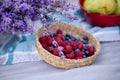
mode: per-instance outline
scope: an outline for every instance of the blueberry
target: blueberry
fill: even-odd
[[[79,39],[81,38],[77,38],[73,41],[78,42],[82,41]]]
[[[85,37],[84,35],[83,40],[88,41],[89,39],[86,35]]]
[[[76,38],[72,36],[71,39],[72,41],[76,40]]]
[[[75,37],[71,35],[70,36],[71,40],[73,38],[74,40]]]
[[[70,39],[66,42],[69,42],[73,40]]]
[[[84,53],[88,55],[90,53],[88,51],[84,51],[86,52]]]
[[[75,37],[71,35],[71,38],[75,38]]]
[[[52,38],[56,37],[58,35],[54,33],[50,35]]]
[[[52,44],[52,47],[55,48],[56,46]]]
[[[67,34],[66,33],[65,38],[68,38],[72,40],[73,42],[76,38],[75,37],[69,34]]]
[[[69,37],[65,37],[65,39],[69,40],[70,38]]]
[[[70,34],[66,34],[65,37],[70,37]]]
[[[74,50],[75,53],[80,51],[81,50],[77,48],[77,49]]]
[[[83,49],[82,52],[85,52],[86,50],[87,49]]]
[[[88,56],[84,55],[83,54],[83,58],[86,58]]]
[[[68,42],[70,41],[69,37],[65,37],[64,39],[67,43]]]
[[[85,43],[84,48],[86,51],[87,49],[89,45],[90,44],[86,44]]]
[[[82,40],[83,44],[88,44],[88,41],[83,40],[83,42]]]
[[[66,38],[65,42],[69,42],[69,38],[68,41]]]
[[[90,52],[86,51],[84,52],[87,57],[91,55],[88,53]]]

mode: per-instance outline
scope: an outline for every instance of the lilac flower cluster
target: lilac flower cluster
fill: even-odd
[[[52,19],[58,20],[58,19],[52,16],[56,11],[60,13],[65,16],[70,17],[70,19],[73,19],[70,14],[69,16],[66,12],[67,11],[74,8],[74,6],[71,7],[70,4],[66,5],[65,4],[65,0],[57,0],[59,1],[53,0],[0,0],[0,32],[9,32],[14,34],[17,33],[32,33],[33,31],[33,22],[36,20],[41,20],[41,21],[43,24],[43,26],[47,26],[50,25],[51,21],[50,22],[49,17],[54,18]]]

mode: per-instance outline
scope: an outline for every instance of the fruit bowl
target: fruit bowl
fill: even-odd
[[[120,15],[107,15],[92,13],[87,13],[84,8],[83,5],[83,4],[85,0],[79,0],[79,4],[81,9],[84,16],[87,21],[88,22],[93,25],[97,26],[104,27],[116,26],[120,25]]]
[[[61,29],[63,32],[63,34],[67,34],[65,33],[71,34],[76,37],[81,39],[83,36],[87,36],[89,39],[89,43],[94,46],[95,50],[94,54],[93,55],[86,58],[79,59],[75,60],[77,59],[65,59],[64,61],[59,57],[52,54],[42,47],[42,45],[39,41],[39,38],[43,35],[44,29],[45,28],[40,28],[36,36],[36,47],[40,56],[41,56],[44,61],[56,67],[66,69],[70,69],[79,67],[91,64],[96,58],[100,51],[100,44],[98,40],[93,36],[92,35],[92,34],[80,27],[78,27],[74,25],[67,23],[53,23],[47,28],[54,31],[58,30],[56,29]]]

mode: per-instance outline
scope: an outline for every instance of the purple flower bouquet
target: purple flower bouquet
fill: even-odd
[[[55,18],[53,19],[58,20],[54,17],[51,16],[56,12],[58,12],[68,17],[71,17],[70,13],[69,15],[64,11],[68,11],[71,8],[73,8],[73,4],[72,7],[70,4],[66,5],[65,4],[65,0],[58,0],[60,1],[52,0],[1,0],[0,3],[0,32],[7,32],[7,33],[9,32],[14,34],[17,33],[32,33],[33,31],[33,21],[38,20],[40,20],[43,24],[44,26],[48,26],[50,24],[50,20],[48,20],[48,17]]]
[[[51,18],[55,21],[58,21],[59,23],[59,19],[55,17],[53,17],[53,14],[57,12],[58,12],[64,16],[69,17],[72,21],[72,19],[76,19],[77,18],[72,15],[73,14],[68,14],[68,12],[71,8],[71,10],[75,8],[75,6],[70,4],[71,3],[66,3],[65,0],[0,0],[0,34],[1,36],[5,36],[7,37],[6,33],[8,34],[12,34],[9,36],[13,35],[11,36],[18,34],[31,33],[29,34],[33,33],[34,30],[33,29],[34,21],[39,20],[42,22],[44,27],[46,27],[50,25],[51,21],[51,20],[48,19]],[[10,48],[10,44],[11,42],[9,41],[12,41],[7,39],[9,38],[4,38],[8,40],[7,43],[1,38],[0,37],[0,42],[2,42],[1,39],[7,44],[4,44],[4,47],[3,44],[1,45],[0,52],[1,52],[4,50],[2,49]],[[16,42],[18,41],[16,40],[15,40]],[[4,51],[3,53],[1,54],[5,53]],[[9,43],[9,48],[8,46]],[[13,45],[12,43],[11,45]],[[14,42],[14,39],[13,40]]]

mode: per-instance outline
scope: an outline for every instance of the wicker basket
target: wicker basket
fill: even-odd
[[[93,45],[95,48],[96,49],[95,54],[89,57],[77,60],[71,59],[66,59],[65,61],[61,60],[61,58],[50,53],[42,47],[42,46],[39,41],[39,37],[43,34],[44,28],[39,29],[39,30],[36,37],[36,47],[38,51],[38,52],[43,59],[43,60],[52,65],[59,68],[70,69],[79,67],[88,65],[92,63],[96,58],[100,51],[100,45],[99,41],[88,32],[82,28],[80,27],[78,27],[74,25],[67,23],[52,23],[49,27],[49,29],[51,29],[55,31],[58,29],[59,29],[63,30],[63,34],[67,33],[71,34],[76,37],[78,38],[82,38],[84,36],[88,36],[89,40],[89,43]]]

